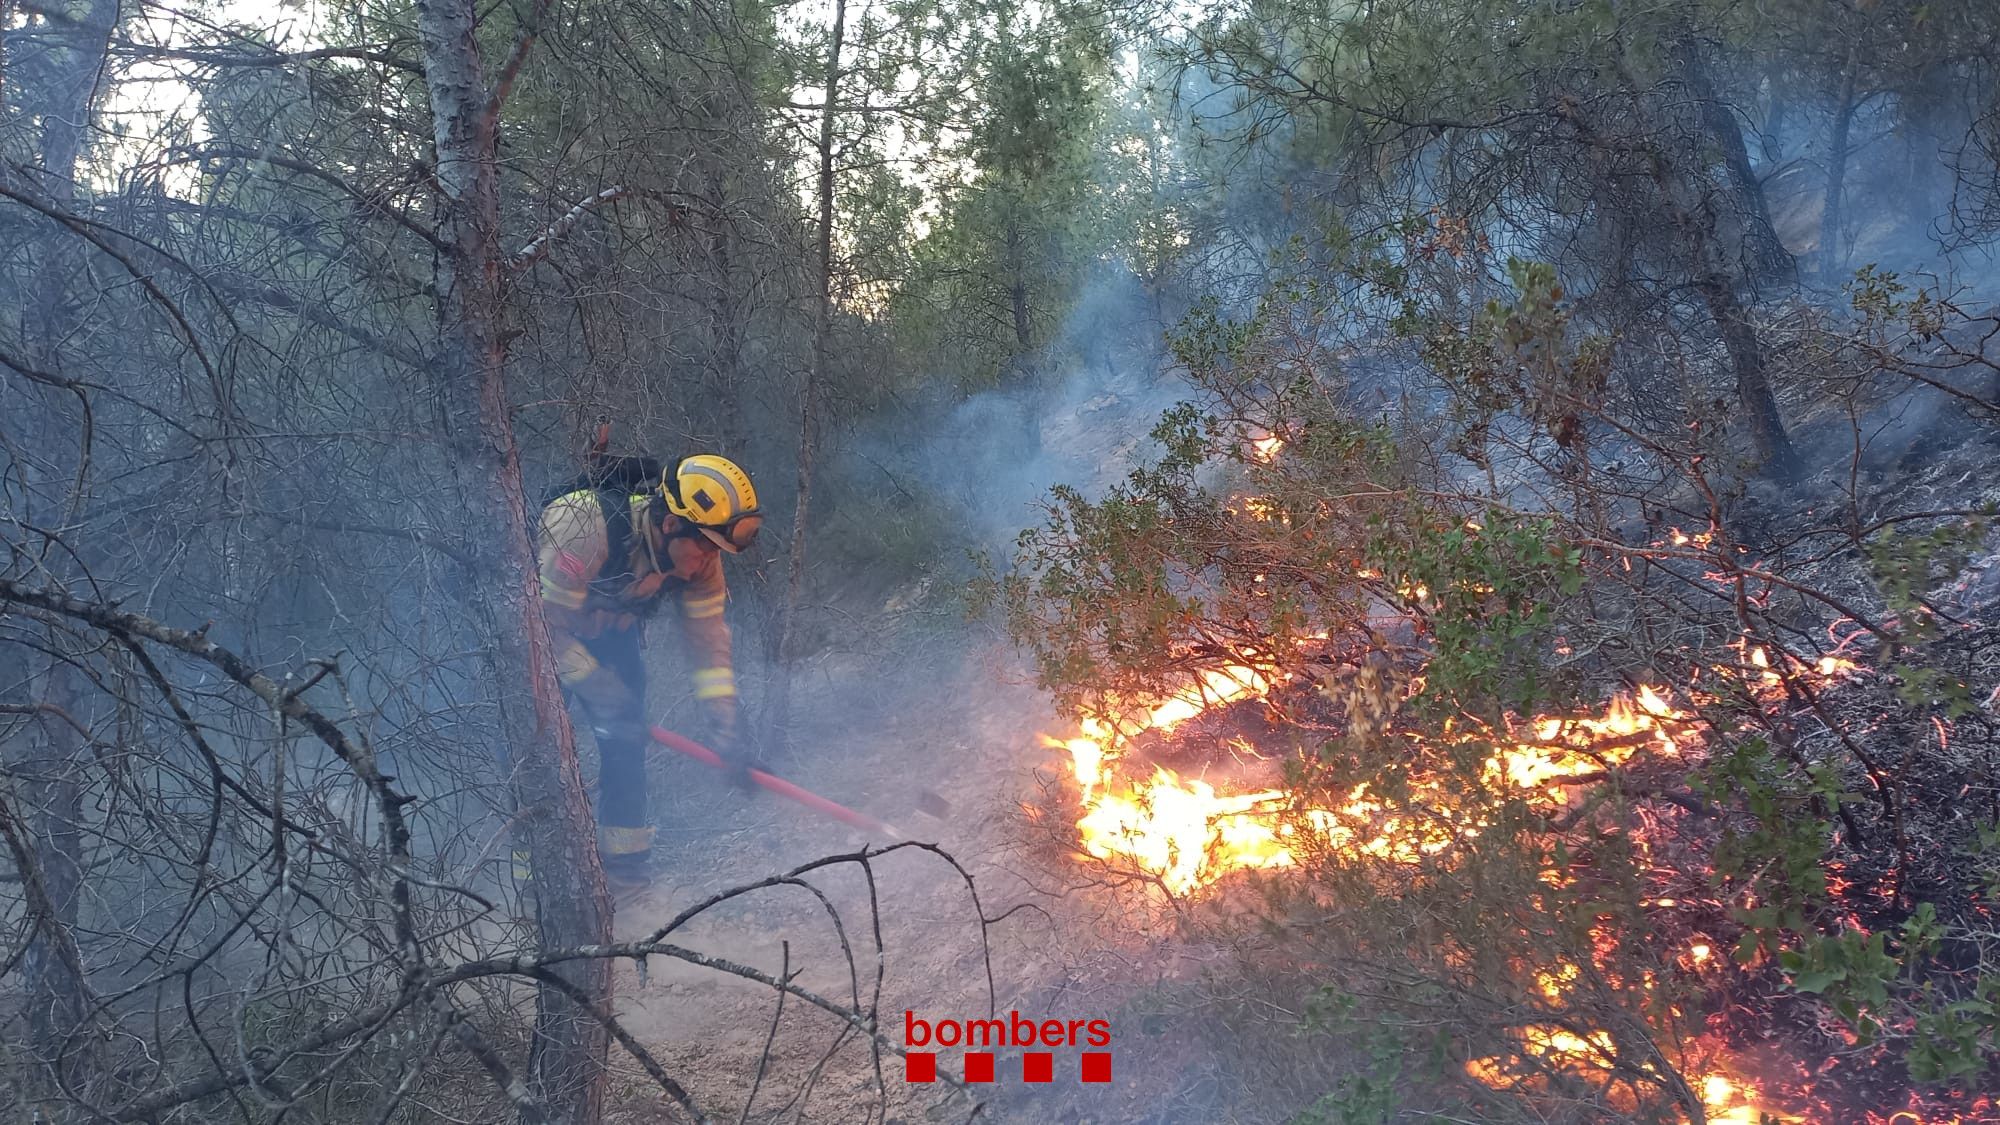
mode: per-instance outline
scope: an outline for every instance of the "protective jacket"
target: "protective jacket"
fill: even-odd
[[[540,520],[538,562],[546,614],[555,637],[564,682],[571,685],[591,675],[597,665],[587,642],[614,630],[628,630],[670,598],[677,603],[695,667],[695,697],[733,712],[736,692],[733,674],[731,632],[723,614],[728,597],[720,552],[696,536],[669,536],[662,533],[655,494],[631,494],[627,499],[630,515],[627,558],[612,560],[606,514],[596,492],[584,488],[559,497],[545,508]]]
[[[598,795],[599,849],[607,874],[643,884],[654,834],[648,813],[646,759],[649,717],[639,623],[670,599],[678,603],[695,665],[694,694],[707,705],[717,732],[732,742],[737,720],[730,631],[723,616],[727,595],[719,549],[697,534],[669,536],[660,530],[667,511],[655,492],[626,494],[622,513],[618,494],[583,488],[559,496],[544,508],[539,523],[538,567],[545,607],[565,694],[588,712],[600,757]]]

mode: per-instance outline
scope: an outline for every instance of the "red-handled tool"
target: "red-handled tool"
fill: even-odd
[[[750,768],[748,773],[751,780],[763,788],[847,824],[897,840],[905,839],[905,835],[889,824],[853,810],[809,791],[782,778],[758,768]],[[722,756],[711,748],[658,726],[653,726],[650,731],[652,738],[663,746],[715,768],[728,768]]]

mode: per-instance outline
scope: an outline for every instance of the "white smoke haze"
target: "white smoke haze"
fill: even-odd
[[[214,69],[172,51],[298,49],[336,39],[361,18],[391,53],[420,49],[395,10],[236,0],[185,12],[142,5],[114,50],[70,225],[0,195],[0,578],[144,614],[227,648],[331,717],[403,792],[414,861],[391,861],[380,802],[348,762],[211,665],[9,600],[0,607],[0,1092],[35,1120],[415,1121],[511,1112],[451,1029],[400,991],[440,966],[538,943],[541,907],[510,861],[524,811],[508,791],[490,587],[500,535],[466,516],[492,482],[467,478],[434,384],[437,243],[379,212],[425,226],[439,205],[420,72],[346,60],[313,75],[262,57]],[[1287,1122],[1361,1073],[1367,1044],[1301,1028],[1319,978],[1262,970],[1230,884],[1209,900],[1172,903],[1074,851],[1074,778],[1037,735],[1071,730],[993,620],[967,620],[964,593],[983,557],[1002,569],[1058,484],[1094,499],[1159,452],[1148,433],[1176,403],[1217,404],[1178,367],[1167,341],[1196,309],[1285,328],[1314,359],[1326,393],[1415,446],[1441,447],[1456,393],[1388,330],[1398,299],[1347,277],[1355,239],[1421,271],[1403,231],[1440,220],[1464,169],[1418,132],[1409,159],[1335,163],[1307,114],[1273,116],[1216,73],[1155,57],[1156,25],[1118,60],[1122,150],[1103,160],[1101,193],[1155,207],[1171,251],[1147,276],[1129,246],[1098,250],[1036,350],[992,374],[896,372],[914,391],[877,403],[875,328],[857,314],[836,339],[869,341],[834,363],[852,410],[824,428],[789,751],[764,763],[810,790],[945,847],[976,878],[980,905],[943,861],[913,851],[820,873],[708,911],[674,940],[863,1007],[878,970],[882,1016],[983,1014],[989,999],[1040,1018],[1112,1019],[1118,1079],[1109,1089],[996,1087],[984,1121]],[[637,4],[567,10],[523,75],[522,119],[554,122],[505,151],[510,239],[633,174],[689,207],[632,199],[578,224],[513,293],[504,329],[529,503],[576,469],[577,435],[614,416],[619,452],[726,451],[750,466],[773,514],[757,553],[729,561],[739,671],[753,745],[768,737],[811,291],[796,235],[809,176],[770,173],[801,154],[690,94],[735,60],[706,54],[713,7]],[[1770,217],[1800,276],[1757,284],[1755,311],[1812,484],[1733,480],[1717,507],[1747,542],[1813,503],[1879,517],[1993,501],[1996,430],[1965,398],[2000,399],[2000,302],[1990,165],[1968,84],[1919,113],[1874,92],[1853,113],[1836,262],[1825,248],[1830,100],[1754,89],[1734,107]],[[1590,429],[1593,469],[1630,487],[1609,512],[1644,543],[1661,502],[1706,520],[1707,507],[1668,486],[1639,438],[1708,426],[1723,466],[1743,451],[1727,363],[1706,314],[1652,242],[1614,266],[1607,218],[1547,208],[1558,187],[1526,175],[1477,220],[1489,252],[1455,280],[1443,264],[1411,284],[1461,319],[1506,291],[1507,256],[1554,261],[1582,330],[1618,332],[1607,395],[1643,432]],[[718,1120],[916,1121],[932,1109],[884,1054],[885,1102],[865,1042],[809,1003],[679,960],[621,958],[612,970],[615,1013]],[[638,938],[709,894],[881,840],[664,751],[650,767],[659,887],[620,911],[615,938]],[[1866,368],[1852,419],[1820,400],[1820,385],[1864,360],[1815,354],[1801,325],[1855,323],[1842,286],[1868,266],[1944,296],[1975,319],[1889,348],[1904,359],[1963,353],[1930,387]],[[54,209],[36,164],[46,92],[21,78],[63,61],[62,23],[33,7],[0,14],[0,188]],[[1440,478],[1530,512],[1567,505],[1571,483],[1541,425],[1514,411],[1493,420],[1488,462],[1439,453]],[[1995,703],[1882,720],[1891,764],[1974,761]],[[687,736],[711,735],[672,610],[647,625],[652,717]],[[90,1074],[35,1062],[67,955],[71,933],[91,986],[75,1044],[117,1061]],[[452,999],[524,1076],[535,986],[497,977]],[[1994,610],[2000,560],[1990,537],[1975,549],[1948,605],[1972,638]],[[630,1055],[614,1047],[614,1122],[672,1114]],[[356,1012],[397,1004],[381,1028],[288,1055],[283,1046]],[[390,887],[416,896],[425,965],[405,964]],[[811,48],[831,3],[784,11],[785,48]],[[173,1084],[213,1078],[217,1090],[158,1112],[130,1108]],[[247,156],[193,156],[218,121],[241,131]],[[1843,598],[1870,598],[1852,552],[1830,551]],[[1912,814],[1983,816],[1981,788]],[[1835,760],[1830,726],[1807,733],[1804,750]],[[595,795],[596,751],[582,733],[584,787]],[[935,231],[936,194],[917,210],[917,238]],[[1235,469],[1212,465],[1199,480],[1222,492]],[[808,103],[818,91],[791,72],[786,96]],[[889,157],[920,159],[896,124]],[[1325,280],[1309,301],[1273,288]],[[1312,935],[1307,909],[1278,932]],[[1372,194],[1393,185],[1413,214]]]

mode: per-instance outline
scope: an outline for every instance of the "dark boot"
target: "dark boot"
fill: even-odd
[[[622,901],[640,894],[650,887],[652,878],[651,851],[652,829],[600,826],[599,831],[599,854],[613,900]]]

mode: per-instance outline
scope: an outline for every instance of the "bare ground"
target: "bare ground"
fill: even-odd
[[[774,974],[790,971],[798,985],[834,1002],[878,1011],[884,1036],[900,1045],[906,1010],[923,1019],[966,1019],[1016,1009],[1035,1018],[1108,1017],[1131,989],[1129,976],[1107,990],[1105,979],[1152,944],[1141,934],[1107,934],[1092,915],[1104,905],[1062,890],[1067,860],[1022,812],[1022,802],[1038,798],[1052,760],[1035,738],[1050,722],[1045,702],[992,652],[942,646],[874,661],[861,654],[828,658],[807,706],[823,717],[777,770],[811,789],[896,824],[913,840],[937,844],[963,866],[972,886],[945,858],[915,848],[810,874],[825,902],[797,885],[762,889],[706,912],[676,936],[689,947]],[[795,996],[778,1011],[774,989],[681,961],[617,967],[618,1012],[714,1120],[838,1122],[1003,1121],[1144,1120],[1144,1115],[1084,1109],[1075,1052],[1057,1052],[1054,1083],[1031,1087],[1020,1082],[1019,1051],[1001,1051],[994,1084],[964,1090],[906,1082],[903,1060]],[[882,843],[767,794],[737,795],[704,767],[667,755],[653,765],[661,877],[651,895],[619,911],[617,937],[638,938],[707,896],[828,856]],[[624,1091],[615,1122],[679,1119],[629,1059],[619,1059]],[[889,662],[905,671],[902,691],[870,691]],[[1090,1102],[1112,1101],[1134,1081],[1120,1072],[1111,1087],[1090,1086]],[[939,1057],[941,1076],[961,1073],[956,1051]]]
[[[1113,1082],[1082,1084],[1077,1050],[1055,1050],[1051,1083],[1025,1084],[1018,1049],[999,1050],[994,1083],[962,1088],[907,1083],[902,1060],[794,996],[778,1012],[772,988],[676,960],[616,967],[620,1017],[717,1122],[1130,1122],[1142,1125],[1283,1120],[1302,1091],[1271,1089],[1248,1051],[1217,1050],[1217,1030],[1186,1001],[1227,954],[1193,939],[1155,890],[1131,885],[1065,850],[1068,799],[1057,784],[1055,756],[1036,737],[1054,725],[1045,700],[997,647],[956,636],[900,652],[827,657],[812,702],[827,719],[775,769],[813,790],[898,825],[914,840],[936,844],[962,865],[980,899],[976,908],[965,877],[937,855],[909,848],[872,860],[874,911],[867,874],[851,863],[810,874],[825,903],[796,885],[763,889],[706,911],[674,940],[774,975],[790,970],[799,986],[834,1002],[877,1011],[887,1041],[902,1045],[905,1017],[969,1019],[1015,1010],[1032,1019],[1110,1019]],[[653,894],[621,911],[615,928],[621,940],[642,936],[711,894],[876,842],[769,795],[740,796],[693,762],[659,759],[653,767],[661,876]],[[619,1057],[615,1124],[682,1120],[630,1059]],[[942,1078],[963,1073],[959,1050],[937,1056]],[[904,673],[889,690],[878,687],[891,666]]]

